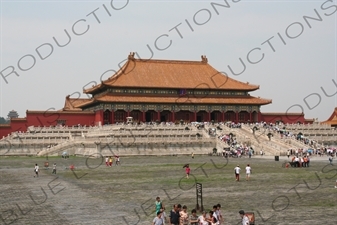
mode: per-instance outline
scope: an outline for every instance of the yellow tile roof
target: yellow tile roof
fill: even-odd
[[[105,87],[129,87],[152,88],[174,88],[179,89],[183,88],[188,89],[208,89],[231,90],[239,90],[252,91],[258,89],[259,85],[253,85],[235,80],[223,74],[215,69],[207,63],[207,59],[203,55],[201,61],[190,61],[168,60],[152,60],[154,59],[147,60],[135,59],[134,54],[130,54],[127,62],[121,68],[121,69],[109,78],[100,84],[88,89],[84,90],[85,93],[91,93]]]
[[[328,124],[336,126],[337,124],[337,107],[336,107],[329,118],[329,119],[321,123]]]
[[[87,103],[91,101],[91,99],[77,98],[70,98],[69,94],[68,96],[66,96],[65,104],[62,110],[63,111],[82,111],[82,109],[77,106]]]

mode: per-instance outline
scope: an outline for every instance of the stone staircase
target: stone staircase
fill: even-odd
[[[231,128],[225,125],[219,125],[222,129],[221,133],[225,134],[229,134],[232,133],[235,137],[237,141],[238,144],[244,144],[248,146],[251,146],[255,151],[257,155],[260,150],[263,150],[264,154],[267,155],[275,155],[273,156],[285,155],[288,148],[282,144],[281,146],[279,142],[270,141],[268,140],[268,136],[267,138],[262,135],[260,137],[255,134],[247,128],[243,126],[241,127],[243,128]]]
[[[209,154],[215,148],[220,152],[229,145],[218,138],[221,133],[226,134],[232,133],[239,144],[244,144],[247,146],[252,146],[257,155],[261,149],[267,155],[285,155],[288,149],[308,148],[311,147],[293,138],[281,138],[279,134],[275,132],[269,142],[267,135],[268,129],[260,129],[253,133],[251,125],[242,124],[242,128],[231,128],[223,124],[215,124],[205,123],[204,128],[199,129],[191,124],[177,125],[172,124],[168,125],[163,124],[121,125],[112,125],[96,127],[42,127],[30,128],[27,132],[21,133],[15,132],[0,140],[0,155],[36,155],[40,156],[49,155],[60,155],[63,151],[67,151],[70,155],[111,155],[111,153],[122,155],[164,155],[193,154]],[[208,134],[209,128],[216,128],[216,136]],[[219,126],[222,130],[217,129]]]
[[[287,137],[283,135],[283,136],[277,132],[267,128],[264,128],[260,126],[258,130],[255,131],[255,134],[256,138],[261,139],[263,138],[264,140],[268,139],[267,133],[271,133],[273,134],[273,138],[272,136],[271,141],[275,143],[288,149],[306,149],[314,147],[306,144],[300,141],[296,140],[296,138],[292,137]],[[246,130],[252,132],[253,128],[256,125],[248,125],[246,124],[242,127]]]
[[[74,137],[65,142],[59,144],[50,148],[42,149],[44,150],[38,152],[38,156],[49,155],[66,151],[72,155],[111,155],[111,149],[113,149],[114,154],[125,155],[135,155],[139,154],[146,155],[154,155],[191,154],[192,152],[195,154],[206,154],[216,147],[216,138],[210,138],[204,130],[199,130],[191,126],[178,126],[168,127],[156,126],[152,127],[144,126],[138,126],[134,127],[128,126],[116,126],[112,125],[90,131],[80,136]]]

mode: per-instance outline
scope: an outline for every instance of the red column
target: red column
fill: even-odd
[[[103,124],[103,110],[99,110],[95,112],[95,125],[98,125],[100,121],[102,126]]]
[[[111,125],[112,124],[116,123],[115,122],[114,110],[112,110],[111,113],[110,118],[111,116],[110,120]]]
[[[157,111],[157,119],[160,123],[161,118],[160,120],[160,111]]]
[[[102,110],[100,110],[100,117],[101,125],[104,125],[104,111]]]
[[[261,112],[259,110],[258,115],[258,122],[261,122],[262,118]]]
[[[171,112],[172,116],[172,121],[174,124],[175,120],[175,112],[173,111]]]
[[[194,111],[194,121],[197,121],[197,113],[198,112]]]
[[[211,120],[211,112],[208,112],[208,122],[212,121]]]
[[[127,117],[131,116],[130,115],[130,111],[128,109],[127,113]]]
[[[226,121],[225,120],[225,113],[226,112],[222,111],[222,122]]]
[[[239,112],[235,112],[235,118],[236,116],[235,121],[235,123],[238,123],[239,119]]]
[[[146,122],[145,113],[147,112],[143,111],[142,114],[142,119],[143,121],[141,122]]]
[[[249,117],[250,123],[254,122],[252,120],[252,112],[249,112]]]
[[[99,111],[96,111],[95,114],[95,123],[99,121]]]

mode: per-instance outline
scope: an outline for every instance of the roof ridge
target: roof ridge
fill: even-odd
[[[67,99],[72,100],[86,100],[91,98],[70,98],[70,97]]]
[[[141,59],[135,59],[137,58],[133,59],[133,61],[145,63],[150,63],[148,62],[153,63],[185,63],[202,64],[209,64],[201,61],[185,60],[176,60],[160,59],[145,59],[147,60]]]

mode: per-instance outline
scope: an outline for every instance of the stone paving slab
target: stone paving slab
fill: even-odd
[[[281,164],[286,158],[281,156],[279,162],[275,162],[273,157],[232,159],[226,160],[221,157],[197,156],[193,161],[189,155],[179,157],[127,157],[121,159],[122,166],[107,167],[98,159],[72,158],[65,160],[58,158],[49,158],[50,165],[55,162],[58,166],[57,175],[51,175],[51,169],[47,170],[42,168],[38,178],[33,178],[33,167],[36,162],[41,168],[46,158],[0,158],[0,224],[116,224],[150,224],[154,216],[153,209],[156,196],[161,196],[167,208],[167,214],[174,203],[186,204],[189,212],[195,205],[195,179],[203,184],[204,203],[205,209],[210,209],[214,204],[219,203],[223,206],[222,210],[225,217],[225,224],[237,224],[240,220],[237,211],[241,209],[254,212],[256,217],[256,224],[336,224],[337,204],[337,189],[333,188],[337,175],[337,166],[331,166],[327,167],[326,158],[318,157],[313,159],[311,167],[307,168],[282,168]],[[252,180],[247,183],[244,179],[244,171],[240,182],[235,182],[233,178],[233,169],[238,163],[243,168],[247,163],[251,163],[253,169]],[[189,162],[191,166],[191,179],[182,179],[185,175],[181,166]],[[67,168],[71,164],[75,164],[75,175]],[[303,181],[307,182],[308,188]]]

